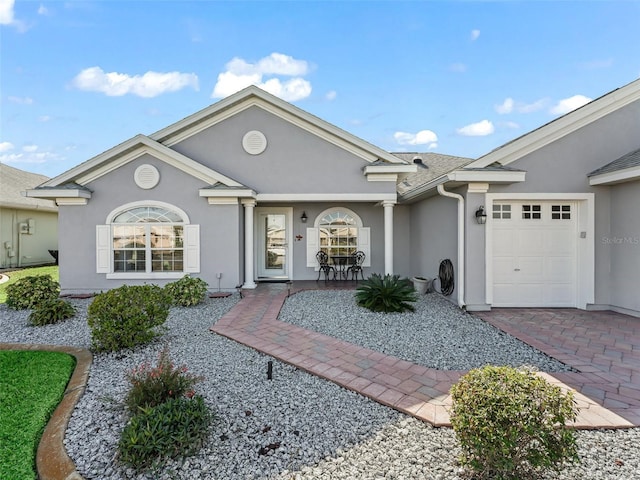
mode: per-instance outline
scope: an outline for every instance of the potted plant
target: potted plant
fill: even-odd
[[[430,281],[429,279],[420,276],[416,276],[412,278],[412,283],[413,281],[414,288],[419,295],[424,295],[427,291]]]

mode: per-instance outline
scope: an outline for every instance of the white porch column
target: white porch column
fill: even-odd
[[[244,269],[244,283],[242,288],[247,289],[255,289],[257,286],[254,280],[254,209],[256,205],[256,201],[253,199],[243,199],[242,203],[244,207]]]
[[[392,275],[393,273],[393,209],[395,205],[395,201],[383,201],[382,203],[384,210],[384,251],[385,275]]]

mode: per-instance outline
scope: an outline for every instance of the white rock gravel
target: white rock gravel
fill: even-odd
[[[167,323],[169,331],[161,340],[145,347],[121,353],[95,355],[86,392],[75,410],[66,433],[65,444],[80,473],[87,479],[279,479],[458,479],[459,468],[455,461],[459,451],[453,430],[433,427],[278,361],[274,361],[274,379],[266,380],[267,356],[209,332],[209,327],[237,301],[235,296],[224,299],[209,299],[202,305],[190,308],[173,308]],[[170,463],[160,472],[137,476],[129,469],[121,467],[117,461],[116,444],[127,419],[122,404],[127,387],[125,372],[145,361],[154,362],[164,343],[169,344],[172,357],[178,364],[186,364],[190,371],[207,378],[196,387],[217,416],[206,446],[195,456]],[[483,336],[483,355],[479,354],[459,338],[470,340],[467,322],[485,325],[482,321],[462,314],[453,306],[430,294],[421,299],[414,319],[403,316],[401,322],[422,322],[430,325],[429,331],[434,332],[441,321],[450,334],[431,338],[431,343],[420,343],[421,335],[405,335],[396,323],[399,317],[385,316],[375,320],[353,304],[352,293],[341,291],[302,292],[291,297],[283,310],[283,320],[296,315],[316,331],[334,323],[343,325],[338,334],[357,344],[364,328],[379,333],[365,335],[382,351],[410,354],[409,360],[427,364],[435,358],[451,368],[468,368],[463,359],[486,362],[485,355],[493,350],[497,364],[503,362],[505,348],[503,334]],[[611,431],[582,431],[578,433],[582,462],[547,478],[570,479],[634,479],[640,469],[640,429]],[[57,325],[33,328],[26,323],[29,312],[11,310],[0,304],[0,342],[61,344],[90,347],[90,334],[86,322],[86,309],[91,300],[71,300],[78,310],[77,316]],[[547,365],[548,358],[537,358],[528,347],[516,341],[509,344],[507,357],[533,365]],[[445,352],[431,357],[412,357],[422,350]],[[259,449],[271,444],[280,444],[266,455],[260,455]],[[426,347],[436,342],[442,343],[440,350]],[[427,316],[432,309],[439,314]]]

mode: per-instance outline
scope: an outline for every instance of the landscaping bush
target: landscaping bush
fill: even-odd
[[[29,322],[35,326],[41,326],[49,324],[57,323],[63,320],[73,317],[76,313],[75,308],[67,301],[60,299],[50,299],[40,303],[33,312],[29,315]]]
[[[195,454],[207,438],[209,426],[213,418],[201,396],[197,395],[190,399],[185,397],[173,398],[154,407],[143,408],[140,413],[133,416],[123,431],[118,445],[118,449],[121,461],[139,471],[160,466],[168,459]]]
[[[571,392],[563,394],[560,388],[549,383],[543,378],[528,370],[520,370],[509,367],[487,366],[467,372],[451,389],[452,398],[451,423],[462,448],[461,462],[472,479],[528,479],[539,478],[547,470],[559,471],[565,462],[578,461],[575,432],[566,426],[566,422],[576,420],[577,409]]]
[[[29,276],[21,278],[14,283],[8,286],[6,290],[7,296],[6,302],[7,306],[15,310],[28,309],[32,309],[36,307],[44,301],[56,299],[59,297],[60,289],[59,283],[55,281],[48,275],[39,275],[35,276]]]
[[[118,288],[97,295],[88,308],[88,323],[91,330],[92,346],[97,351],[116,351],[126,348],[132,348],[137,345],[147,343],[162,333],[162,329],[158,328],[164,324],[168,316],[171,302],[164,289],[156,285],[130,286],[124,285]]]
[[[193,386],[204,378],[187,373],[187,366],[176,367],[170,359],[168,348],[165,347],[159,354],[157,366],[150,366],[147,362],[128,372],[127,379],[131,383],[131,387],[126,398],[126,403],[130,412],[134,414],[140,410],[149,407],[154,407],[171,399],[185,396],[189,398],[194,395]]]
[[[187,307],[195,305],[203,301],[207,292],[207,284],[204,280],[186,275],[179,280],[165,285],[165,290],[171,298],[174,305],[178,305]]]
[[[375,312],[383,312],[387,313],[394,312],[415,311],[414,306],[409,303],[417,301],[417,295],[410,280],[406,278],[401,278],[397,275],[386,275],[383,277],[378,274],[373,274],[369,277],[360,283],[356,292],[356,300],[359,305]]]

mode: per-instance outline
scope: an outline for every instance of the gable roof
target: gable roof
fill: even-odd
[[[403,164],[410,163],[325,121],[255,86],[250,86],[151,135],[151,138],[169,147],[237,113],[254,106],[261,108],[314,134],[370,162],[381,160],[388,164]]]
[[[640,178],[640,148],[627,154],[589,173],[590,184],[593,185],[611,184],[634,180]]]
[[[56,187],[62,187],[67,184],[76,184],[83,185],[94,180],[135,159],[145,154],[149,154],[211,185],[218,183],[231,187],[243,187],[243,185],[230,178],[223,175],[143,135],[136,136],[118,145],[42,184],[38,189],[44,190]]]
[[[52,200],[29,198],[23,195],[22,192],[35,187],[47,181],[50,177],[25,171],[0,163],[0,207],[10,208],[39,210],[57,212],[58,208]]]
[[[491,151],[468,166],[470,168],[482,168],[495,163],[506,165],[567,135],[623,107],[640,99],[640,78],[624,86],[614,90],[592,101],[587,104],[556,119]]]

